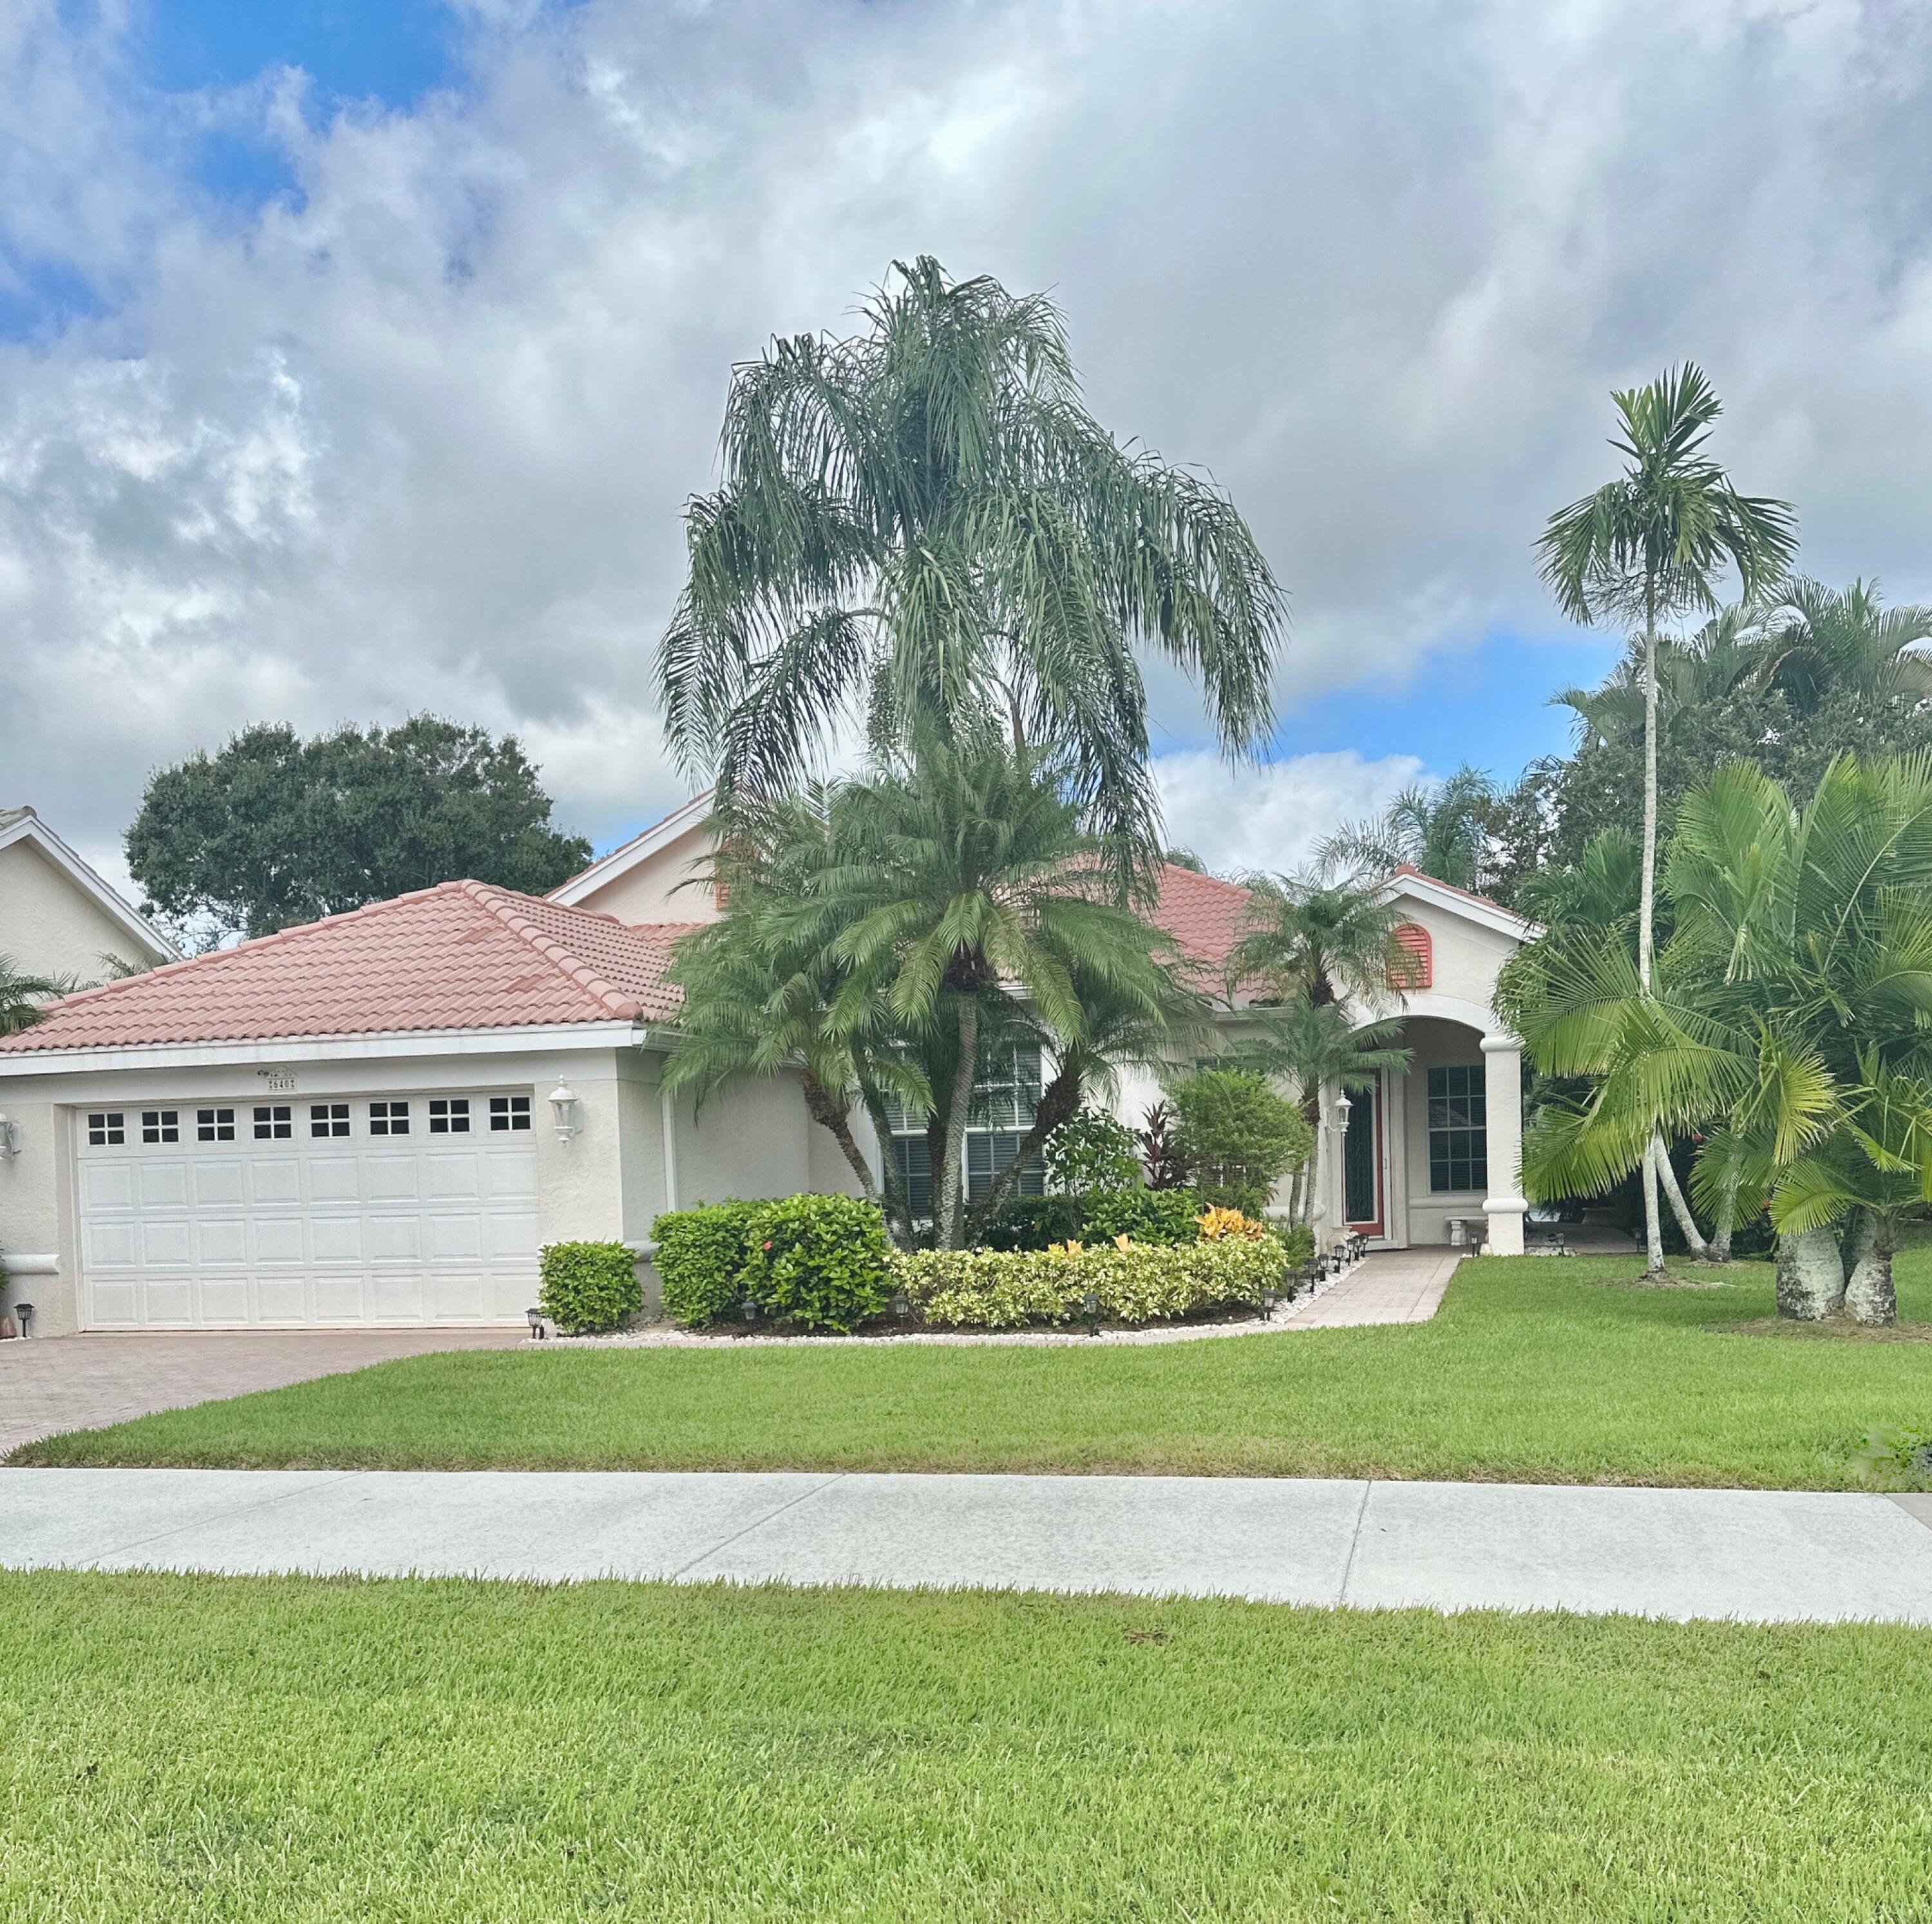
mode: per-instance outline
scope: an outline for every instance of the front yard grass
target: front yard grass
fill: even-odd
[[[0,1914],[23,1924],[509,1920],[1436,1920],[1898,1924],[1932,1915],[1932,1634],[1893,1627],[1756,1627],[1607,1619],[1310,1611],[1225,1602],[597,1585],[549,1590],[504,1584],[0,1573],[7,1675],[0,1707]]]
[[[1432,1323],[1137,1347],[837,1347],[685,1351],[562,1347],[436,1353],[26,1445],[10,1460],[38,1464],[452,1468],[808,1469],[1261,1474],[1829,1488],[1857,1486],[1856,1456],[1872,1427],[1932,1421],[1932,1344],[1824,1339],[1797,1342],[1738,1330],[1774,1311],[1769,1266],[1744,1265],[1720,1287],[1661,1290],[1628,1287],[1636,1263],[1627,1258],[1466,1262]],[[1932,1321],[1932,1247],[1921,1245],[1900,1258],[1901,1315]]]

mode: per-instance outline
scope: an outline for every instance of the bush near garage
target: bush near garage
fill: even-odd
[[[765,1205],[759,1201],[730,1200],[660,1214],[653,1221],[651,1234],[658,1247],[654,1261],[659,1275],[664,1313],[686,1326],[701,1326],[736,1313],[744,1294],[742,1277],[748,1252],[747,1232],[752,1218]]]
[[[882,1214],[874,1204],[842,1195],[802,1194],[759,1206],[746,1227],[747,1255],[741,1278],[743,1290],[767,1314],[810,1328],[848,1332],[884,1313],[891,1293],[888,1258],[890,1249]]]
[[[573,1241],[545,1245],[540,1251],[539,1310],[560,1329],[572,1335],[615,1330],[642,1310],[642,1298],[634,1252],[621,1242]]]
[[[890,1260],[892,1275],[927,1324],[1006,1329],[1074,1322],[1083,1315],[1088,1293],[1095,1295],[1102,1320],[1132,1325],[1196,1316],[1259,1303],[1264,1289],[1284,1290],[1288,1269],[1288,1256],[1278,1238],[1267,1235],[1256,1240],[1232,1236],[1184,1245],[1078,1244],[1038,1251],[935,1251],[892,1253]]]

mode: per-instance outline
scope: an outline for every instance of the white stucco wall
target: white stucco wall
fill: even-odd
[[[711,853],[709,823],[701,821],[680,836],[575,902],[575,907],[612,916],[626,924],[706,922],[717,919],[719,913],[710,883],[695,879]]]
[[[130,963],[149,960],[125,929],[67,874],[28,842],[21,840],[0,850],[0,954],[23,972],[97,982],[106,972],[101,958],[109,955]]]

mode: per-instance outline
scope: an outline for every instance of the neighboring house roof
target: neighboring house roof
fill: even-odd
[[[707,789],[550,892],[550,899],[568,905],[576,904],[668,847],[688,831],[701,825],[710,815],[713,790]]]
[[[154,925],[136,912],[29,807],[24,806],[0,810],[0,850],[23,842],[31,843],[42,856],[91,899],[125,934],[142,958],[165,962],[176,957],[176,949]]]
[[[662,1017],[676,1007],[678,993],[664,978],[681,924],[630,928],[610,917],[465,880],[397,898],[77,993],[52,1005],[41,1021],[0,1042],[0,1053],[497,1028]]]

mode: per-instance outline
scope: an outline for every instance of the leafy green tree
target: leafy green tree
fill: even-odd
[[[1539,1194],[1594,1193],[1643,1161],[1658,1124],[1702,1133],[1693,1186],[1713,1204],[1729,1190],[1750,1209],[1766,1205],[1778,1235],[1780,1313],[1809,1319],[1842,1311],[1878,1323],[1895,1316],[1889,1264],[1900,1216],[1932,1198],[1932,757],[1862,763],[1848,756],[1834,763],[1803,808],[1755,766],[1737,763],[1720,770],[1682,803],[1664,885],[1673,922],[1652,986],[1642,983],[1626,943],[1614,934],[1562,946],[1541,958],[1534,993],[1514,998],[1509,1010],[1541,1066],[1590,1079],[1586,1098],[1540,1111],[1526,1140],[1526,1179]]]
[[[1092,1191],[1138,1187],[1142,1179],[1136,1137],[1128,1126],[1107,1112],[1083,1108],[1054,1130],[1046,1145],[1046,1173],[1050,1191],[1057,1194],[1083,1195]]]
[[[875,751],[903,748],[920,728],[959,749],[983,748],[990,730],[1065,752],[1070,796],[1108,841],[1106,855],[1142,868],[1159,849],[1141,654],[1146,651],[1195,676],[1222,746],[1244,752],[1266,739],[1285,613],[1282,595],[1250,530],[1225,495],[1196,474],[1112,438],[1082,405],[1060,312],[1042,295],[1014,296],[989,277],[952,281],[936,260],[922,256],[867,303],[856,335],[784,339],[734,371],[722,434],[723,486],[688,509],[688,577],[657,658],[657,678],[670,742],[688,767],[712,773],[722,798],[792,787],[843,716],[862,706]]]
[[[44,1003],[71,991],[76,984],[70,981],[32,975],[19,970],[8,958],[0,956],[0,1035],[15,1034],[41,1020]]]
[[[1638,940],[1638,975],[1646,992],[1651,984],[1658,841],[1657,652],[1660,623],[1688,610],[1715,608],[1714,580],[1726,564],[1736,568],[1747,601],[1759,595],[1786,569],[1796,549],[1796,520],[1788,503],[1741,494],[1703,448],[1722,406],[1701,370],[1688,361],[1645,387],[1612,394],[1622,427],[1610,443],[1626,460],[1624,474],[1551,517],[1539,545],[1543,574],[1568,616],[1588,624],[1606,617],[1640,622],[1643,647],[1644,766],[1643,862]],[[1654,1273],[1663,1269],[1654,1162],[1646,1161],[1644,1188],[1648,1266]]]
[[[1406,865],[1453,886],[1475,891],[1488,886],[1490,817],[1498,797],[1490,778],[1466,764],[1446,781],[1433,785],[1411,785],[1394,796],[1376,818],[1347,822],[1318,845],[1315,857],[1325,874],[1347,875],[1358,883],[1378,880]]]
[[[202,753],[152,776],[125,842],[130,868],[154,909],[179,924],[202,923],[252,937],[452,880],[470,877],[530,893],[546,893],[589,862],[590,843],[550,826],[551,803],[515,740],[422,714],[392,729],[346,727],[304,741],[286,725],[257,725],[237,735],[214,757]]]
[[[1260,1218],[1281,1179],[1304,1167],[1313,1149],[1314,1134],[1293,1104],[1276,1092],[1263,1075],[1242,1068],[1210,1067],[1174,1084],[1168,1095],[1177,1117],[1179,1144],[1202,1201]]]

